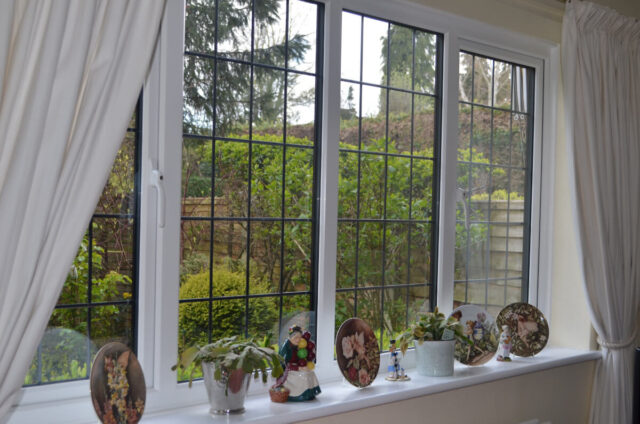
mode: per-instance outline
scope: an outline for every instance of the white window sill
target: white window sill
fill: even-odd
[[[157,413],[145,415],[144,422],[152,424],[175,423],[246,423],[285,423],[311,419],[426,395],[470,386],[525,374],[597,359],[601,357],[600,352],[548,347],[537,356],[530,358],[514,357],[512,362],[504,363],[493,360],[484,366],[469,367],[456,363],[453,377],[421,377],[411,368],[407,373],[412,379],[406,382],[389,382],[384,379],[384,373],[379,374],[372,386],[362,389],[358,389],[343,381],[321,384],[322,393],[313,401],[308,402],[279,404],[271,402],[267,394],[250,395],[245,402],[245,413],[238,415],[211,417],[208,412],[210,406],[203,404]]]

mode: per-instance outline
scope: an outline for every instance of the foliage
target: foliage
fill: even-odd
[[[41,382],[52,382],[83,378],[87,378],[87,341],[86,336],[70,329],[62,328],[51,328],[46,331],[36,354],[33,359],[23,384],[28,385],[37,384]],[[38,367],[38,359],[40,363],[40,371]]]
[[[88,236],[84,236],[59,298],[58,303],[68,305],[86,302],[89,277],[89,257],[91,257],[91,269],[92,279],[91,298],[92,302],[103,302],[121,298],[126,299],[131,297],[132,281],[130,277],[114,271],[107,271],[103,278],[98,278],[104,269],[103,260],[105,250],[92,239],[92,251],[90,256]],[[92,339],[107,339],[121,332],[118,330],[122,321],[119,307],[115,305],[107,305],[92,309],[92,319],[101,324],[92,327]],[[49,322],[49,327],[69,328],[86,335],[87,327],[87,314],[85,308],[62,308],[55,311]]]
[[[473,344],[473,342],[464,334],[464,330],[462,325],[455,317],[451,316],[447,318],[436,307],[434,312],[428,312],[420,315],[417,321],[411,324],[398,338],[396,342],[404,355],[410,343],[415,340],[421,344],[425,341],[441,341],[445,330],[450,330],[456,340],[466,343]]]
[[[489,200],[489,197],[492,201],[495,200],[503,200],[520,201],[524,201],[524,196],[517,192],[511,192],[507,193],[507,191],[503,189],[493,191],[489,196],[489,193],[482,193],[471,196],[473,201],[484,201]]]
[[[204,345],[209,339],[208,333],[209,321],[209,302],[190,302],[181,304],[179,314],[179,349],[182,350],[187,346],[194,344]],[[245,316],[245,304],[243,299],[232,299],[221,301],[216,301],[211,311],[211,322],[214,323],[211,333],[211,339],[218,339],[242,333]],[[249,324],[251,334],[264,334],[271,330],[278,317],[277,299],[268,297],[251,299],[249,309]],[[235,272],[223,267],[215,267],[213,271],[213,297],[244,295],[246,287],[246,280],[243,272]],[[180,299],[200,299],[209,297],[209,271],[188,276],[180,288]],[[271,290],[266,282],[254,278],[250,281],[251,293],[267,293]]]
[[[59,308],[54,311],[48,323],[48,330],[41,342],[40,348],[41,373],[43,382],[56,381],[86,377],[87,361],[87,308]],[[129,299],[132,295],[132,281],[130,277],[111,270],[105,270],[103,259],[105,252],[103,248],[97,244],[94,237],[91,244],[91,256],[89,252],[89,238],[84,236],[58,300],[58,304],[70,305],[80,303],[86,303],[88,287],[90,264],[92,277],[91,297],[93,302],[102,302],[118,299]],[[92,308],[91,317],[92,322],[91,335],[92,341],[100,344],[117,336],[123,335],[123,328],[127,328],[128,314],[122,314],[122,309],[114,304]],[[24,384],[38,384],[38,354],[36,354]],[[94,223],[94,232],[100,228]],[[98,275],[104,275],[101,279]]]
[[[387,36],[383,36],[380,41],[381,51],[382,80],[379,84],[431,93],[435,93],[436,53],[436,36],[430,33],[391,23]],[[406,94],[392,89],[389,93],[389,113],[398,112],[411,113],[412,103],[406,101]],[[382,90],[380,97],[380,110],[386,110],[387,100],[386,90]]]
[[[220,339],[203,347],[193,346],[186,349],[181,353],[178,363],[172,367],[172,371],[178,368],[185,370],[190,368],[193,370],[192,364],[199,365],[203,362],[211,363],[215,365],[214,379],[219,381],[224,379],[226,385],[225,391],[228,387],[229,379],[225,378],[234,370],[241,370],[248,374],[253,374],[256,380],[261,374],[264,384],[267,380],[267,369],[271,368],[271,375],[276,378],[282,375],[284,359],[275,351],[271,348],[257,345],[253,340],[241,340],[234,336]],[[189,387],[192,383],[192,373],[189,378]]]

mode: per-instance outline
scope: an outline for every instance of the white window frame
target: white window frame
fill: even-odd
[[[552,225],[556,114],[556,93],[559,77],[558,45],[401,0],[317,0],[325,5],[321,182],[319,212],[319,267],[317,301],[317,373],[322,383],[340,377],[333,355],[335,307],[338,185],[338,156],[340,89],[341,12],[345,9],[444,34],[441,164],[438,257],[437,304],[445,314],[452,310],[455,235],[458,87],[459,51],[464,50],[532,67],[535,71],[535,101],[529,292],[529,302],[539,307],[546,316],[550,317]],[[196,381],[192,389],[176,382],[176,375],[170,369],[177,359],[180,202],[182,134],[182,81],[184,25],[185,8],[182,1],[168,0],[159,41],[144,91],[143,105],[141,215],[139,286],[138,353],[148,387],[146,413],[206,402],[204,385]],[[96,419],[89,398],[89,381],[77,381],[22,389],[20,399],[9,422],[89,422]],[[162,172],[162,197],[150,184],[153,169]],[[251,391],[266,391],[262,385],[254,384]],[[412,360],[410,356],[406,361],[410,367]]]

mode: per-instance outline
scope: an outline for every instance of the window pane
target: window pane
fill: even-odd
[[[413,40],[413,29],[399,25],[391,24],[389,28],[389,70],[385,70],[389,75],[389,86],[404,89],[412,89],[414,72],[413,67],[413,55],[414,51]],[[386,45],[383,51],[386,52]]]
[[[528,181],[531,170],[528,166],[528,156],[531,149],[532,135],[528,127],[531,117],[523,111],[532,110],[533,70],[469,53],[460,53],[460,96],[459,119],[458,184],[459,192],[457,210],[454,286],[454,306],[467,303],[477,304],[490,311],[499,312],[502,307],[512,302],[526,300],[527,294],[523,288],[528,276],[528,258],[526,209],[530,203],[531,191]],[[473,86],[473,101],[468,93]]]
[[[212,166],[212,142],[209,140],[205,140],[183,137],[182,159],[182,181],[181,194],[183,199],[191,199],[183,202],[181,215],[185,216],[210,216],[210,209]]]
[[[357,244],[353,242],[357,239],[357,224],[352,222],[338,222],[338,229],[337,258],[337,282],[336,284],[337,288],[354,288],[356,285],[356,252]]]
[[[201,77],[211,82],[209,104],[215,107],[204,112],[215,125],[212,132],[204,137],[183,139],[183,211],[181,295],[185,312],[190,299],[198,299],[198,329],[178,347],[183,350],[192,341],[205,336],[207,342],[226,336],[261,336],[272,330],[276,336],[288,313],[301,310],[309,314],[311,293],[315,288],[315,251],[317,179],[318,131],[316,116],[320,85],[317,58],[322,56],[319,24],[322,20],[323,5],[297,0],[249,1],[219,0],[217,15],[212,32],[218,36],[217,49],[209,60],[212,64]],[[185,286],[201,285],[197,297],[186,296]],[[198,13],[216,14],[213,5],[198,7]],[[189,328],[191,318],[180,318],[180,332]],[[195,15],[186,21],[201,19]],[[202,40],[202,45],[216,40]],[[209,272],[214,276],[209,285]]]
[[[109,177],[96,208],[96,213],[107,214],[134,214],[136,206],[135,178],[136,161],[136,134],[132,131],[127,132],[116,157]]]
[[[289,60],[288,67],[294,69],[314,73],[316,72],[317,38],[317,31],[316,27],[318,8],[316,4],[298,0],[289,0]]]
[[[437,57],[437,52],[436,43],[437,35],[420,31],[415,31],[415,65],[414,88],[416,91],[420,91],[431,94],[436,94],[436,81]]]
[[[383,348],[388,348],[388,340],[415,318],[418,309],[428,311],[433,306],[429,294],[434,283],[431,277],[435,241],[431,229],[436,195],[433,184],[437,170],[434,149],[437,143],[436,118],[440,105],[436,77],[438,35],[406,26],[351,13],[343,12],[343,53],[341,91],[341,120],[339,164],[338,235],[336,311],[336,324],[349,317],[356,316],[368,321],[378,336]],[[352,56],[362,51],[362,74],[358,63]],[[357,33],[363,21],[363,36]]]
[[[302,145],[313,146],[316,137],[315,116],[315,103],[316,99],[315,94],[315,77],[293,73],[288,76],[287,111],[287,143]]]
[[[363,21],[362,56],[363,55],[362,81],[374,84],[378,84],[387,85],[386,62],[387,58],[386,51],[389,23],[380,20],[365,17]]]
[[[386,137],[386,116],[387,90],[377,87],[366,86],[361,86],[362,98],[362,113],[361,136],[360,141],[361,149],[365,150],[381,152],[385,151]]]
[[[250,2],[238,0],[218,0],[219,8],[217,19],[218,25],[216,29],[215,23],[207,32],[203,32],[202,35],[208,38],[203,42],[210,43],[217,32],[217,51],[220,56],[241,60],[250,60],[251,55],[252,7]],[[255,18],[255,22],[259,24],[276,18],[278,12],[278,8],[269,8],[271,3],[257,2],[255,10],[256,14]],[[209,5],[209,13],[213,13],[213,9],[215,5]],[[188,8],[186,22],[190,20],[190,11]]]
[[[213,101],[213,81],[214,61],[209,59],[202,58],[190,55],[185,55],[184,64],[183,105],[183,131],[185,134],[206,135],[210,135],[213,127],[212,113]]]
[[[249,65],[217,60],[217,77],[215,80],[215,103],[216,107],[215,126],[215,133],[217,137],[224,137],[245,139],[249,139],[249,131],[251,79],[251,69]]]
[[[341,70],[342,79],[359,80],[361,68],[360,64],[362,47],[361,40],[362,17],[353,13],[343,12],[342,17],[342,34],[341,61],[342,65]]]
[[[252,119],[253,137],[254,140],[264,140],[282,143],[284,120],[284,95],[285,73],[282,71],[259,67],[254,67],[253,94],[253,115]]]
[[[493,60],[477,56],[473,56],[473,102],[481,105],[492,106],[492,82]]]
[[[255,2],[257,26],[255,24],[254,45],[254,62],[259,63],[282,67],[285,65],[286,23],[286,0],[272,0],[268,2]],[[297,46],[290,45],[289,53],[295,55],[297,51]]]

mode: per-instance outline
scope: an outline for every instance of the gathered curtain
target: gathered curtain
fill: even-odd
[[[632,423],[633,369],[633,343],[638,332],[640,313],[640,24],[635,19],[623,16],[612,10],[592,3],[573,1],[566,6],[562,37],[563,75],[568,141],[572,171],[574,201],[585,289],[592,322],[602,349],[602,359],[597,367],[593,386],[590,419],[591,423]]]
[[[28,0],[1,0],[0,35],[0,347],[0,423],[5,420],[24,379],[107,178],[132,114],[151,60],[164,10],[164,0],[62,0],[50,1]]]

